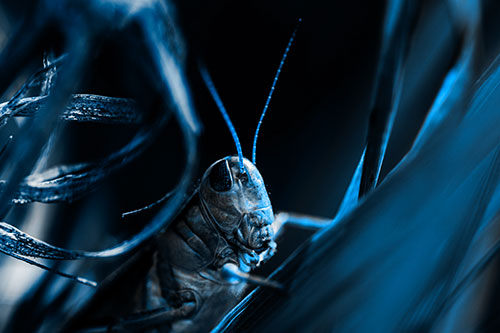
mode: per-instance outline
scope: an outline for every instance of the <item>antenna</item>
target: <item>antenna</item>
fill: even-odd
[[[239,159],[240,171],[241,173],[245,173],[243,162],[243,156],[240,142],[235,129],[223,104],[218,94],[209,74],[205,67],[201,65],[199,65],[200,72],[203,79],[207,87],[218,107],[230,131],[236,146],[237,151]]]
[[[286,59],[289,51],[291,47],[300,23],[303,20],[299,18],[299,20],[295,27],[284,53],[273,81],[270,92],[267,99],[262,113],[258,123],[254,137],[253,144],[252,158],[252,162],[255,166],[256,162],[256,149],[258,134],[271,99],[277,82],[283,66]]]

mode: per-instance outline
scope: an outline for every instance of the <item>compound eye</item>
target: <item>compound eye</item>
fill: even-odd
[[[223,192],[227,191],[231,189],[233,185],[233,181],[232,174],[230,170],[230,167],[227,160],[222,160],[215,164],[212,168],[209,175],[209,181],[210,185],[215,191],[219,192]]]

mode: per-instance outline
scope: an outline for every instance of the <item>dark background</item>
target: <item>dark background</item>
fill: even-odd
[[[246,157],[250,157],[254,132],[277,68],[291,33],[299,18],[303,20],[279,81],[261,130],[257,148],[257,165],[265,180],[276,210],[288,210],[329,217],[333,217],[355,167],[363,146],[368,112],[369,91],[374,75],[383,11],[381,2],[352,3],[300,2],[255,2],[243,5],[228,1],[198,10],[191,8],[187,13],[197,13],[193,16],[182,17],[188,38],[205,61],[239,134]],[[196,102],[203,119],[207,141],[203,140],[203,157],[210,161],[235,152],[233,142],[206,90],[193,75]]]
[[[368,122],[370,101],[379,54],[385,6],[385,1],[195,1],[177,1],[179,24],[185,37],[187,56],[187,69],[196,108],[203,126],[199,152],[198,177],[214,160],[237,153],[230,133],[199,75],[197,63],[200,59],[205,63],[234,124],[242,144],[244,155],[249,159],[255,129],[284,49],[299,18],[302,22],[283,70],[260,133],[257,149],[257,165],[266,182],[275,211],[291,211],[333,218],[345,192],[363,149]],[[132,230],[138,230],[154,213],[148,213],[122,220],[119,214],[153,202],[171,189],[183,164],[182,140],[173,121],[161,137],[138,159],[113,176],[85,198],[70,204],[57,204],[43,239],[51,243],[76,249],[104,248],[105,244],[114,244]],[[444,5],[434,1],[424,1],[410,51],[401,105],[382,172],[382,177],[396,164],[408,149],[457,51],[458,42]],[[66,125],[51,164],[77,162],[102,158],[126,143],[137,129],[133,127],[87,124]],[[97,54],[82,91],[113,96],[128,96],[121,88],[120,75],[131,67],[120,67],[120,53],[110,44]],[[486,1],[484,7],[482,56],[478,65],[478,73],[494,58],[498,49],[498,26],[495,22],[500,6],[493,1]],[[4,1],[0,26],[6,29],[19,23],[31,6],[31,1]],[[29,207],[20,207],[13,210],[9,222],[19,227]],[[97,236],[104,229],[114,235],[104,239]],[[284,252],[295,246],[293,240],[289,240]]]

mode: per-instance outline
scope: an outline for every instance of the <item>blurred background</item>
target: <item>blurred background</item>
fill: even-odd
[[[200,77],[197,64],[200,59],[207,67],[238,133],[245,157],[250,157],[254,132],[280,60],[293,30],[300,17],[302,22],[278,83],[260,134],[257,149],[257,165],[266,183],[275,211],[289,211],[334,218],[365,145],[376,70],[380,55],[386,1],[249,1],[175,1],[178,23],[184,38],[188,78],[194,101],[203,129],[200,142],[197,175],[199,179],[207,167],[219,158],[236,153],[230,133]],[[149,212],[122,219],[121,213],[144,206],[160,198],[174,186],[184,162],[181,134],[172,121],[149,148],[137,159],[105,180],[91,193],[72,203],[50,204],[35,203],[12,208],[5,220],[26,232],[52,244],[73,249],[98,250],[122,240],[141,228],[154,212]],[[445,1],[422,1],[409,49],[400,106],[382,169],[382,178],[395,166],[409,149],[446,74],[460,51],[460,40]],[[71,307],[78,308],[89,295],[88,289],[2,255],[0,259],[0,322],[4,323],[3,330],[33,330],[55,320]],[[138,129],[133,125],[77,124],[63,125],[48,165],[100,160],[125,144]],[[133,70],[134,63],[121,60],[123,52],[140,49],[141,45],[126,44],[126,40],[109,39],[92,53],[92,63],[78,92],[129,98],[129,88],[124,88],[123,73]],[[485,0],[483,6],[477,70],[480,74],[500,52],[500,29],[497,18],[500,13],[500,2]],[[15,28],[36,9],[35,2],[23,0],[2,0],[0,4],[0,46],[5,44]],[[124,258],[87,263],[58,263],[57,268],[97,279],[105,278]],[[490,287],[491,297],[483,311],[485,319],[496,323],[498,283]],[[7,99],[37,67],[27,68],[3,99]],[[301,235],[291,235],[280,251],[288,254],[297,244]],[[23,120],[15,120],[2,129],[1,138],[5,139]],[[57,50],[58,35],[46,37]],[[144,84],[138,79],[127,87]],[[21,320],[29,313],[30,323]]]

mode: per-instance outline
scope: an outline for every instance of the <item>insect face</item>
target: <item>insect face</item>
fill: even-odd
[[[256,167],[247,159],[243,158],[244,172],[241,171],[238,156],[230,156],[216,162],[208,168],[203,177],[200,187],[200,195],[202,203],[209,216],[226,238],[235,245],[245,254],[256,257],[261,253],[268,252],[275,248],[274,235],[271,225],[274,220],[274,216],[270,200],[265,187],[263,179]],[[257,260],[256,265],[262,257]]]
[[[252,162],[243,157],[241,146],[237,133],[206,69],[200,65],[200,73],[207,87],[218,107],[226,123],[233,138],[238,155],[227,157],[216,162],[208,168],[202,180],[199,191],[202,214],[220,230],[225,238],[239,249],[240,262],[246,265],[245,269],[251,269],[272,256],[276,247],[273,230],[271,226],[274,220],[274,216],[269,198],[262,177],[255,166],[256,156],[256,149],[258,134],[282,68],[295,36],[298,26],[296,26],[288,43],[275,76],[267,99],[255,132],[252,150]]]

